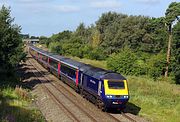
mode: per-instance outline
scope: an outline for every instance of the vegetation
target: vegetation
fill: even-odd
[[[12,76],[9,78],[1,78],[0,87],[0,121],[5,122],[14,122],[12,121],[19,122],[29,122],[33,121],[40,122],[44,122],[45,120],[42,115],[40,111],[39,111],[34,107],[31,106],[32,102],[31,100],[32,98],[26,89],[22,89],[22,88],[17,86],[18,83],[19,85],[18,81],[16,81],[17,78]],[[16,85],[16,89],[15,87]]]
[[[154,18],[142,16],[129,16],[124,14],[113,12],[104,13],[96,22],[95,24],[88,27],[81,23],[74,32],[68,31],[64,31],[53,35],[49,38],[45,37],[40,37],[40,42],[48,47],[52,52],[57,53],[61,55],[71,56],[75,56],[81,58],[100,60],[107,60],[107,65],[109,69],[125,74],[130,75],[146,75],[151,77],[155,79],[162,76],[169,71],[168,75],[173,78],[177,84],[180,82],[179,74],[180,70],[179,49],[179,18],[180,12],[179,8],[180,3],[172,2],[169,6],[166,11],[166,17]],[[177,21],[172,29],[173,40],[173,44],[169,46],[168,39],[171,37],[169,31],[169,27],[176,19]],[[170,50],[172,46],[171,57],[170,59]],[[167,51],[168,53],[167,57],[166,55]]]
[[[16,86],[20,85],[19,79],[16,75],[15,72],[19,63],[20,62],[25,59],[26,54],[23,51],[23,45],[20,33],[20,26],[13,24],[14,20],[10,15],[10,9],[5,7],[6,6],[2,6],[2,8],[0,8],[0,121],[5,122],[16,122],[14,121],[20,122],[24,122],[37,121],[42,122],[40,121],[45,121],[40,112],[31,106],[31,98],[27,90]]]
[[[117,54],[114,54],[109,57],[107,61],[107,64],[108,68],[117,72],[127,75],[137,75],[135,76],[143,75],[147,75],[152,77],[155,79],[156,79],[165,73],[162,72],[165,71],[166,62],[165,58],[165,54],[163,53],[159,53],[155,55],[152,55],[145,53],[140,52],[136,53],[132,52],[129,48],[126,48],[122,50]]]
[[[175,21],[177,20],[179,23],[180,9],[180,3],[172,2],[169,6],[167,10],[166,11],[165,16],[166,14],[165,20],[166,22],[165,23],[168,27],[168,31],[169,39],[168,43],[167,58],[167,64],[166,68],[165,77],[169,76],[168,75],[168,70],[170,62],[171,44],[172,46],[171,42],[172,44],[172,27]],[[177,84],[179,81],[176,80]]]
[[[12,70],[20,61],[24,59],[26,55],[23,52],[23,45],[22,40],[20,34],[20,26],[13,24],[14,19],[10,17],[10,9],[7,8],[3,6],[2,7],[0,10],[0,71],[3,72],[7,71],[7,72]]]
[[[147,77],[141,77],[131,76],[127,76],[129,83],[128,81],[129,86],[130,94],[131,97],[129,102],[132,103],[141,108],[139,115],[151,120],[151,121],[156,122],[179,122],[180,120],[179,116],[180,112],[180,87],[177,85],[173,84],[169,84],[170,80],[168,80],[168,82],[164,79],[158,79],[155,83],[154,80]],[[131,109],[132,113],[136,110],[130,107],[129,108]]]

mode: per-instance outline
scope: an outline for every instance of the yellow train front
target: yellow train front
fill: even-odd
[[[128,88],[127,80],[121,75],[117,73],[112,73],[108,74],[105,74],[109,76],[107,78],[107,76],[103,78],[103,86],[104,86],[102,90],[102,95],[101,93],[102,100],[104,104],[104,107],[108,109],[109,108],[113,108],[121,110],[125,108],[125,106],[129,99],[129,95]]]

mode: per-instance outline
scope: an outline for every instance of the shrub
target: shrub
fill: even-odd
[[[176,67],[175,76],[176,84],[180,84],[180,65]]]
[[[146,57],[148,56],[144,54],[140,55],[140,52],[136,53],[132,52],[130,49],[126,48],[123,50],[122,50],[117,54],[113,54],[108,58],[107,63],[107,67],[112,70],[126,75],[147,75],[155,79],[158,77],[159,77],[164,74],[166,63],[166,54],[160,53],[156,55],[151,55],[150,58]]]
[[[166,65],[166,54],[160,53],[156,55],[151,56],[149,59],[147,59],[146,63],[147,61],[148,75],[154,78],[155,80],[157,77],[161,77],[159,76],[164,75],[164,73]]]
[[[52,42],[49,44],[49,48],[51,52],[60,54],[61,56],[63,52],[62,53],[62,48],[60,43],[58,42]]]
[[[86,58],[94,60],[94,59],[97,60],[102,60],[106,58],[104,54],[102,52],[104,51],[100,48],[93,48],[90,46],[85,46],[83,49],[83,57]]]
[[[139,71],[135,68],[138,68],[138,64],[137,66],[136,63],[134,62],[136,62],[138,58],[130,49],[126,48],[126,49],[119,51],[121,52],[117,54],[113,54],[108,58],[107,63],[107,67],[112,70],[120,73],[128,75],[131,75],[140,74],[136,72]]]

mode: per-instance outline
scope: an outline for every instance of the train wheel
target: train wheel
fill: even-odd
[[[81,96],[84,98],[85,98],[85,96],[82,88],[80,91]]]
[[[97,101],[97,105],[99,109],[100,109],[104,112],[108,111],[107,110],[107,109],[104,103],[99,99]]]

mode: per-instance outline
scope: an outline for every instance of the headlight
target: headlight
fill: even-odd
[[[106,95],[107,98],[112,98],[114,96],[110,95]]]
[[[124,96],[124,98],[128,98],[128,96]]]

